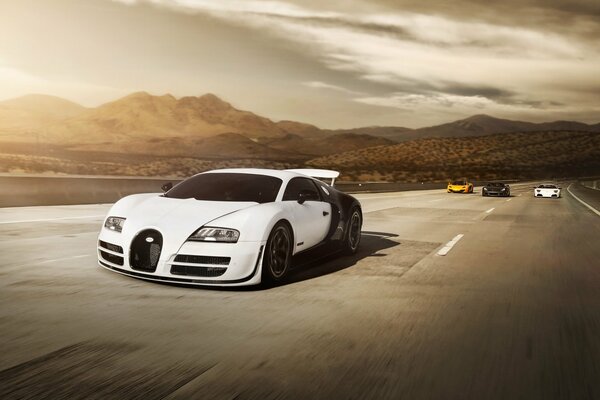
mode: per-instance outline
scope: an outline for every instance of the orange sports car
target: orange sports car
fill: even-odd
[[[456,180],[448,183],[447,190],[448,193],[473,193],[473,184],[470,182],[465,178],[464,179]]]

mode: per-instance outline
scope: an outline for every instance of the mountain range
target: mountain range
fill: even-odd
[[[292,121],[276,122],[248,111],[240,110],[212,94],[176,98],[172,95],[154,96],[144,92],[138,92],[93,108],[87,108],[64,99],[46,95],[28,95],[0,103],[0,142],[41,143],[66,146],[70,148],[100,151],[119,151],[123,149],[140,153],[178,155],[205,155],[210,150],[219,150],[219,143],[227,143],[242,152],[230,151],[225,156],[241,153],[255,154],[262,157],[270,151],[274,157],[287,157],[330,154],[430,137],[470,137],[502,133],[548,131],[577,131],[600,132],[600,124],[590,125],[573,121],[560,121],[540,123],[507,120],[484,115],[478,115],[440,125],[415,129],[400,127],[366,127],[351,129],[321,129],[313,125]],[[227,134],[218,140],[214,137]]]
[[[436,180],[448,170],[461,171],[466,165],[479,176],[492,176],[485,172],[502,170],[504,164],[520,165],[519,170],[511,172],[512,177],[529,170],[532,177],[560,159],[564,168],[555,171],[581,171],[571,160],[600,169],[594,159],[600,157],[600,124],[593,125],[572,121],[537,123],[501,119],[486,115],[475,115],[461,120],[419,129],[374,126],[350,129],[322,129],[314,125],[293,121],[275,121],[248,111],[238,109],[213,94],[177,98],[171,95],[155,96],[142,91],[93,108],[88,108],[61,98],[45,95],[31,95],[0,102],[0,165],[4,171],[14,170],[33,171],[72,171],[139,174],[177,173],[184,176],[195,171],[200,160],[211,165],[232,165],[314,166],[336,168],[357,179],[379,178],[401,180],[410,180],[414,171]],[[541,158],[536,170],[527,169],[528,159]],[[149,164],[140,170],[132,167],[144,162]]]

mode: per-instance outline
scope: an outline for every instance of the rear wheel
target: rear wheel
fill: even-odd
[[[343,252],[349,255],[354,254],[357,252],[360,243],[361,237],[362,219],[362,215],[358,207],[353,207],[350,213],[350,217],[347,224],[347,230],[344,242],[343,243]]]
[[[274,283],[283,281],[289,272],[291,264],[293,241],[291,230],[285,222],[280,222],[275,225],[270,234],[266,244],[265,254],[263,260],[263,267],[262,272],[263,280],[267,282]]]

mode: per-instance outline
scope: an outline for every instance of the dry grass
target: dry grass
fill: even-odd
[[[307,164],[314,167],[338,169],[351,179],[366,179],[384,176],[396,181],[443,181],[451,177],[466,176],[472,179],[543,178],[547,177],[587,175],[600,172],[600,134],[587,132],[526,132],[464,138],[435,138],[414,140],[390,146],[381,146],[312,159]]]
[[[164,176],[187,177],[203,171],[214,169],[223,168],[250,167],[283,169],[300,167],[296,164],[252,159],[220,160],[210,160],[191,158],[162,158],[151,161],[127,163],[123,162],[90,161],[84,162],[70,159],[42,156],[34,156],[14,154],[0,154],[0,172],[13,173],[102,175],[149,176]]]
[[[306,166],[340,170],[344,180],[367,181],[433,182],[446,180],[453,177],[464,176],[474,180],[545,178],[569,176],[586,176],[600,174],[600,133],[580,132],[527,132],[464,138],[436,138],[415,140],[392,145],[376,146],[313,159],[305,163],[301,160],[291,158],[269,159],[262,158],[254,152],[254,146],[250,149],[252,154],[245,155],[244,148],[231,146],[228,153],[223,150],[221,159],[210,159],[201,154],[194,157],[139,154],[74,150],[61,148],[57,146],[2,145],[3,151],[0,155],[0,172],[83,174],[98,175],[167,176],[185,177],[208,169],[236,167],[295,168]],[[283,153],[277,152],[280,158]]]

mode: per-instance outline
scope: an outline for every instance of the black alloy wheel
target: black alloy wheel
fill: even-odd
[[[293,243],[292,234],[288,225],[284,222],[280,222],[275,225],[270,234],[266,246],[263,262],[263,279],[270,283],[280,282],[285,279],[290,269],[291,264]]]
[[[361,237],[362,219],[362,215],[358,207],[354,207],[351,211],[347,229],[346,237],[344,241],[343,248],[344,252],[349,255],[354,254],[357,252],[360,243]]]

